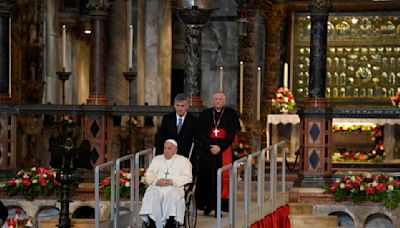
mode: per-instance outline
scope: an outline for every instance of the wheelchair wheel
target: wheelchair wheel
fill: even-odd
[[[185,219],[184,224],[185,222],[185,228],[194,228],[196,227],[197,219],[197,210],[195,201],[194,196],[192,192],[189,192],[186,198],[186,204]]]

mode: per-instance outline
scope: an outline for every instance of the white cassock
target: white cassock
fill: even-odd
[[[144,222],[149,222],[148,217],[155,221],[157,228],[162,228],[169,216],[174,216],[176,221],[183,225],[184,221],[185,207],[184,189],[184,185],[192,182],[192,166],[190,162],[186,157],[177,154],[168,160],[164,158],[164,155],[159,155],[153,158],[149,167],[144,175],[145,181],[149,186],[146,191],[142,200],[142,206],[139,213]],[[168,178],[173,180],[173,186],[157,186],[156,183],[161,178]]]

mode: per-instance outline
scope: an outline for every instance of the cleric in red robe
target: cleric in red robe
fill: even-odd
[[[212,210],[216,210],[217,180],[217,170],[224,165],[232,162],[232,144],[239,127],[239,120],[236,112],[233,108],[225,107],[226,98],[224,92],[217,92],[213,94],[212,101],[214,107],[204,110],[199,117],[200,129],[199,138],[201,145],[201,150],[199,153],[199,173],[197,182],[196,197],[196,204],[198,209],[203,210],[205,215],[209,215]],[[222,175],[222,210],[227,211],[228,207],[229,189],[229,172],[225,171]]]

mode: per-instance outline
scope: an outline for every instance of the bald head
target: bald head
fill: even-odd
[[[214,93],[212,97],[212,100],[214,108],[219,111],[220,110],[225,106],[226,100],[225,94],[221,91],[218,91]]]

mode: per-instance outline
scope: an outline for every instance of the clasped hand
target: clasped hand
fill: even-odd
[[[168,186],[173,185],[172,179],[166,178],[160,178],[162,179],[158,179],[156,183],[157,186]]]
[[[214,155],[215,155],[219,154],[221,149],[220,148],[218,145],[211,145],[211,147],[210,152]]]

